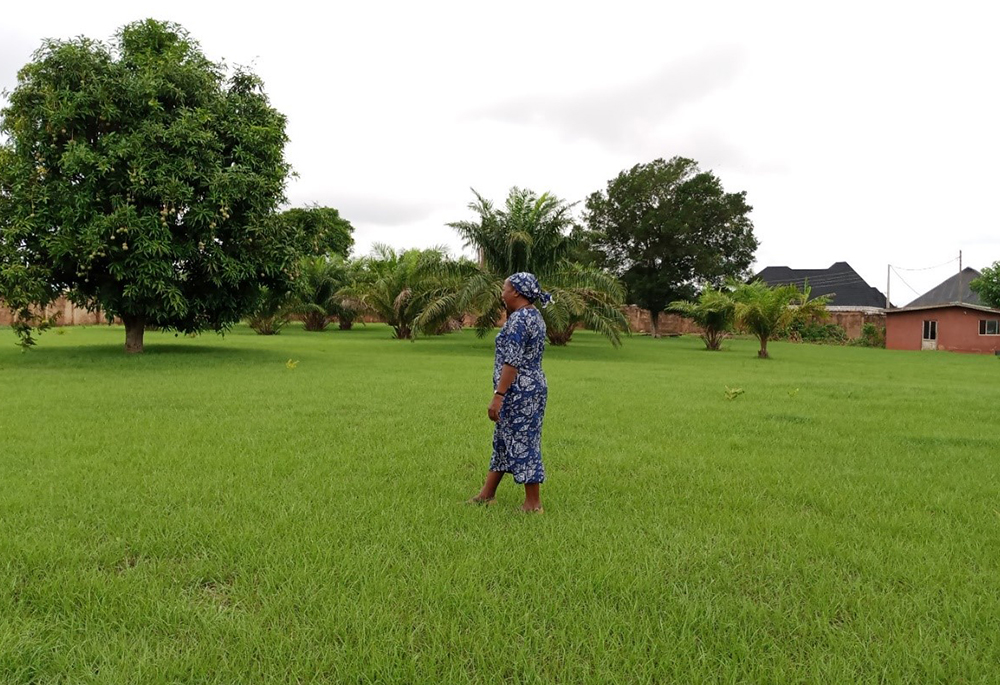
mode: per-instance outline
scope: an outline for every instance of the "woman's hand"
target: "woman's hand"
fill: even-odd
[[[498,395],[494,395],[493,399],[488,408],[488,415],[491,421],[495,422],[499,421],[500,413],[504,398]]]

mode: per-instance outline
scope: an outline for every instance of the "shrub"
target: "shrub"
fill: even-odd
[[[272,291],[265,287],[261,289],[259,299],[253,311],[247,319],[248,324],[258,335],[277,335],[288,322],[291,308],[290,295],[286,293],[279,293]]]
[[[865,323],[862,328],[862,335],[858,338],[853,339],[848,343],[855,346],[878,348],[885,348],[886,342],[886,335],[885,328],[872,323]]]
[[[786,340],[826,344],[845,344],[848,340],[846,331],[840,324],[815,322],[793,321],[777,338]]]

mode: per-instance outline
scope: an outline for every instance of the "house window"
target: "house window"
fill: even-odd
[[[1000,335],[1000,320],[996,319],[989,320],[979,320],[979,335]]]
[[[937,340],[937,321],[929,321],[925,320],[923,323],[923,340]]]

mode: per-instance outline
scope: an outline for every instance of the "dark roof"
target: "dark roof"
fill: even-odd
[[[826,295],[831,296],[830,305],[840,307],[871,307],[884,308],[886,304],[886,296],[878,290],[870,286],[847,262],[838,262],[826,269],[794,269],[784,266],[773,266],[767,267],[757,274],[756,278],[762,280],[769,286],[791,284],[801,287],[807,283],[811,288],[811,297]]]
[[[980,272],[970,267],[966,267],[961,272],[954,275],[906,305],[907,308],[956,303],[962,303],[982,306],[983,304],[978,295],[968,287],[972,280],[981,276]]]

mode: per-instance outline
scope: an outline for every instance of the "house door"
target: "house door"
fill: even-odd
[[[921,348],[923,350],[937,350],[937,321],[929,320],[925,320],[923,323],[923,330]]]

